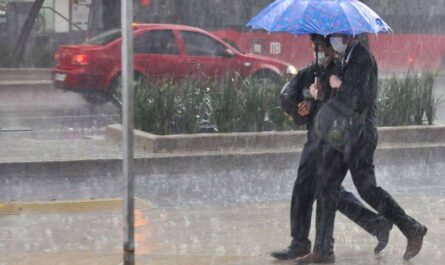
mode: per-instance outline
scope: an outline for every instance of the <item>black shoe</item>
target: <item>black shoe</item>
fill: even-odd
[[[393,224],[388,221],[389,220],[383,219],[380,225],[377,230],[375,235],[378,241],[377,245],[374,250],[374,253],[377,255],[387,246],[389,239],[390,232],[393,226]]]
[[[292,245],[287,248],[282,250],[279,250],[271,252],[271,256],[277,259],[284,260],[289,260],[304,256],[310,253],[310,248],[293,247]]]
[[[424,226],[419,224],[417,229],[409,235],[407,237],[407,246],[406,251],[403,257],[406,261],[412,258],[417,255],[420,251],[422,247],[423,243],[423,239],[427,232],[427,228]]]

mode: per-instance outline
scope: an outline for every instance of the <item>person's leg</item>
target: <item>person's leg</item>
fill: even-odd
[[[370,141],[361,143],[361,149],[350,162],[349,165],[353,181],[361,197],[371,206],[389,221],[395,224],[408,239],[408,246],[404,258],[409,259],[415,256],[420,250],[423,241],[423,237],[427,231],[426,227],[417,222],[416,220],[406,214],[405,212],[389,193],[380,187],[377,186],[374,168],[373,158],[376,146],[376,143]]]
[[[378,243],[374,250],[376,254],[380,253],[386,246],[389,240],[389,233],[392,228],[392,224],[382,216],[379,214],[377,214],[367,208],[361,203],[359,199],[355,197],[352,193],[345,190],[342,185],[339,193],[338,210],[344,215],[362,228],[370,234],[377,237]]]
[[[303,257],[297,259],[297,264],[324,263],[331,263],[335,261],[333,232],[334,230],[335,215],[337,210],[337,205],[340,187],[345,175],[337,172],[343,172],[343,168],[347,166],[339,160],[338,153],[334,150],[325,146],[323,148],[323,155],[319,161],[319,166],[320,172],[316,175],[318,176],[316,186],[317,211],[316,222],[316,235],[314,245],[313,252]]]
[[[290,213],[291,236],[293,240],[299,247],[310,250],[311,248],[311,243],[309,239],[309,235],[311,223],[312,209],[315,198],[315,189],[316,169],[313,162],[311,161],[300,165],[298,172],[298,176],[295,182],[292,197]]]
[[[272,257],[279,259],[294,259],[298,257],[303,256],[310,252],[311,248],[311,242],[309,239],[312,211],[312,207],[315,197],[316,163],[315,165],[316,151],[312,146],[313,142],[307,142],[303,150],[300,160],[296,181],[295,181],[293,190],[290,211],[290,221],[292,242],[289,247],[285,249],[274,251],[271,254]]]

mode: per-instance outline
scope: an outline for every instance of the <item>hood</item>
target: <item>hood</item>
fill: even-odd
[[[254,54],[248,53],[250,54],[244,54],[242,55],[248,59],[259,60],[264,61],[269,63],[280,64],[284,66],[290,65],[290,63],[288,63],[282,60],[267,56]]]

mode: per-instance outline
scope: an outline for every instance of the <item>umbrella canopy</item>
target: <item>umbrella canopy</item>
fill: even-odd
[[[249,21],[246,25],[254,29],[263,29],[270,32],[286,32],[297,35],[314,33],[326,36],[335,33],[339,33],[349,35],[355,35],[365,33],[392,32],[391,28],[374,11],[364,4],[356,0],[276,0]]]

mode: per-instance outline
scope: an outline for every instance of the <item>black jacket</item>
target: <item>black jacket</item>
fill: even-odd
[[[332,96],[332,90],[329,83],[329,79],[331,75],[339,75],[341,70],[341,65],[338,60],[334,60],[325,68],[319,65],[319,73],[320,89],[319,94],[321,94],[321,100],[311,100],[311,107],[309,116],[302,117],[298,115],[296,105],[305,100],[304,91],[306,89],[308,90],[311,84],[315,82],[316,65],[313,63],[302,69],[298,73],[290,82],[289,86],[290,86],[293,92],[291,96],[291,101],[295,102],[295,106],[285,111],[292,116],[295,123],[299,125],[302,125],[306,124],[308,131],[311,131],[313,127],[313,122],[314,118],[321,106],[322,102],[326,100]]]
[[[352,47],[347,49],[343,61],[341,78],[343,82],[337,94],[337,98],[343,103],[349,106],[357,112],[361,113],[367,109],[367,116],[365,128],[365,134],[371,134],[371,136],[376,137],[377,130],[376,129],[377,119],[376,115],[377,109],[378,77],[378,70],[376,62],[369,50],[357,42]]]

